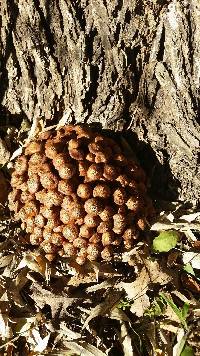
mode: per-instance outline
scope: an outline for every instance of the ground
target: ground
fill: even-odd
[[[1,166],[0,185],[0,250],[1,256],[0,311],[0,352],[7,355],[32,355],[36,354],[69,355],[183,355],[200,355],[199,324],[200,310],[199,306],[200,278],[199,244],[200,216],[198,211],[199,197],[199,127],[198,123],[199,107],[199,18],[200,8],[198,0],[187,1],[147,0],[105,1],[101,0],[57,1],[46,2],[42,0],[16,1],[2,1],[1,11],[0,96],[0,162]],[[107,265],[90,265],[78,275],[75,266],[64,260],[49,265],[26,241],[23,231],[13,220],[7,206],[7,196],[14,157],[18,155],[27,138],[31,138],[45,126],[70,123],[85,123],[117,133],[117,137],[124,140],[145,170],[149,180],[149,192],[156,210],[156,216],[138,245],[118,261]],[[160,235],[161,231],[168,231],[167,235]]]

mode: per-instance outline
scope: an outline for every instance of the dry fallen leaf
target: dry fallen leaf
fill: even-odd
[[[194,213],[185,215],[182,215],[180,218],[180,220],[184,220],[188,222],[191,222],[195,220],[200,220],[198,219],[200,216],[200,212],[198,212]]]
[[[4,256],[3,257],[3,253],[0,253],[0,268],[2,268],[8,266],[11,262],[13,258],[13,255],[12,254]]]
[[[158,283],[162,285],[167,284],[172,278],[166,273],[162,271],[157,261],[153,261],[146,259],[144,262],[145,266],[142,268],[134,282],[129,283],[121,282],[116,286],[120,289],[124,289],[126,293],[129,300],[130,299],[132,304],[131,307],[131,311],[139,317],[143,315],[144,311],[150,306],[150,302],[148,296],[145,294],[148,290],[150,283]]]
[[[190,252],[184,252],[182,256],[183,262],[186,266],[189,262],[191,264],[193,268],[198,269],[200,269],[200,253]]]
[[[31,297],[37,306],[41,309],[46,305],[49,305],[51,308],[52,318],[56,318],[54,317],[59,315],[59,317],[64,316],[66,313],[66,308],[73,304],[73,302],[77,300],[77,298],[70,298],[65,295],[60,294],[56,294],[42,287],[39,283],[35,282],[33,282],[30,289],[31,289]]]
[[[83,327],[83,329],[87,327],[90,321],[96,317],[101,315],[101,316],[105,315],[110,312],[119,301],[121,299],[123,292],[117,291],[111,291],[107,296],[104,302],[103,302],[99,304],[95,307],[90,310],[90,314],[85,321]]]
[[[8,162],[10,157],[10,153],[4,140],[0,138],[0,165],[4,165]]]
[[[131,321],[126,314],[122,310],[118,308],[113,308],[115,309],[111,310],[109,317],[120,321],[121,332],[120,337],[120,342],[121,342],[124,354],[124,356],[131,356],[134,354],[133,351],[132,339],[131,336],[128,331],[127,323],[129,323],[129,325],[131,325]]]
[[[86,342],[75,342],[67,341],[63,344],[68,348],[73,351],[78,355],[85,356],[105,356],[107,355],[94,346]]]
[[[40,352],[40,353],[44,351],[47,347],[50,336],[50,333],[48,333],[43,339],[41,336],[38,330],[36,329],[32,329],[29,337],[28,340],[30,342],[34,345],[34,349],[32,349],[36,352]]]

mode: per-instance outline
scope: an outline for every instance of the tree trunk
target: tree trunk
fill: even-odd
[[[99,123],[104,128],[123,132],[133,145],[152,181],[154,193],[165,199],[173,199],[178,198],[197,201],[200,197],[199,190],[198,148],[200,135],[198,122],[199,106],[200,50],[199,40],[200,36],[200,0],[171,1],[161,0],[1,0],[1,60],[0,72],[1,78],[0,97],[1,123],[6,117],[14,125],[17,118],[27,118],[31,123],[35,117],[44,117],[49,125],[55,123],[65,114],[69,121],[76,122]]]

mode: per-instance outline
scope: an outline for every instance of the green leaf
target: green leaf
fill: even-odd
[[[186,345],[181,353],[181,355],[179,356],[194,356],[194,354],[193,350],[190,346]]]
[[[159,236],[155,237],[155,239],[153,241],[153,250],[157,252],[167,252],[174,248],[176,245],[178,241],[179,237],[179,233],[175,231],[170,230],[168,231],[164,231],[159,234]]]
[[[181,313],[182,311],[182,318],[185,319],[187,318],[189,310],[189,306],[190,307],[188,303],[184,303],[183,307]]]
[[[144,313],[144,316],[149,316],[150,318],[154,318],[163,314],[163,312],[166,308],[166,304],[164,304],[163,299],[161,297],[157,297],[152,303],[150,308],[146,309]]]
[[[189,273],[195,276],[195,275],[192,265],[189,263],[185,265],[183,269],[188,273]]]
[[[184,305],[182,309],[177,307],[174,303],[173,300],[166,297],[164,293],[159,293],[159,294],[168,305],[170,306],[177,316],[179,318],[180,322],[186,330],[188,329],[187,322],[186,323],[186,318],[188,314],[189,308],[189,306],[186,302]]]
[[[118,304],[117,306],[119,309],[126,310],[128,308],[130,308],[132,304],[130,300],[126,298],[122,299],[121,299]]]

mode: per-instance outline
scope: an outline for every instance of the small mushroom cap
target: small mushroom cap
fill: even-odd
[[[72,219],[76,219],[75,220],[77,219],[84,218],[85,214],[84,208],[82,204],[77,202],[73,202],[71,206],[71,213]]]
[[[77,226],[73,224],[69,225],[65,225],[63,228],[63,236],[70,241],[72,241],[77,238],[78,238],[79,234],[79,230]]]
[[[108,231],[102,234],[102,242],[103,246],[106,246],[112,244],[112,243],[115,239],[115,235],[113,231]]]
[[[90,164],[88,163],[90,162],[84,161],[80,161],[78,165],[79,172],[80,176],[86,176],[87,174],[88,169]]]
[[[67,224],[71,222],[70,221],[72,220],[72,218],[70,214],[68,210],[67,212],[66,210],[62,208],[60,211],[60,219],[63,224]]]
[[[130,180],[126,174],[120,174],[116,179],[116,181],[120,183],[123,188],[124,186],[124,188],[129,185]]]
[[[101,241],[101,234],[97,233],[95,233],[90,237],[89,242],[95,244],[99,244]]]
[[[15,165],[15,173],[19,175],[20,175],[24,174],[27,170],[28,166],[28,161],[26,157],[25,156],[21,156],[17,158]]]
[[[34,142],[30,142],[27,146],[25,150],[25,155],[31,155],[35,153],[40,152],[42,149],[42,143],[38,141],[39,142],[35,141],[32,141]]]
[[[86,224],[83,224],[80,228],[80,236],[81,236],[88,239],[94,234],[94,230],[92,227],[88,227]]]
[[[76,186],[75,182],[76,183],[73,179],[68,179],[70,180],[60,180],[58,184],[58,191],[63,194],[66,195],[71,195],[75,192]]]
[[[99,225],[101,221],[100,217],[98,216],[91,215],[87,214],[84,219],[85,224],[89,227],[95,227]]]
[[[119,170],[116,166],[109,164],[105,164],[104,167],[103,175],[107,180],[111,180],[112,181],[116,179],[119,174]]]
[[[118,213],[118,214],[113,215],[114,227],[116,229],[123,229],[125,228],[127,223],[127,219],[126,215],[122,213]]]
[[[53,159],[53,165],[58,171],[59,169],[59,168],[66,165],[67,161],[69,156],[67,155],[65,154],[67,153],[59,153],[55,155]]]
[[[112,247],[110,246],[105,246],[101,253],[101,257],[104,259],[102,260],[111,261],[113,253]]]
[[[123,239],[128,241],[129,240],[136,240],[138,237],[138,230],[133,226],[131,227],[126,229],[123,235]]]
[[[138,226],[140,230],[145,230],[145,229],[147,225],[146,219],[144,218],[139,218],[137,221],[137,226]]]
[[[109,221],[102,221],[97,228],[97,232],[103,234],[105,232],[112,230],[113,224],[112,220],[107,220]]]
[[[45,225],[46,220],[45,219],[41,214],[39,214],[35,216],[35,218],[34,222],[36,225],[37,226],[41,228],[43,228]]]
[[[84,160],[85,156],[84,151],[82,149],[78,148],[76,149],[69,149],[69,153],[70,157],[78,161]]]
[[[86,257],[84,256],[77,256],[76,259],[77,264],[82,265],[84,265],[86,261]]]
[[[135,212],[137,212],[139,210],[140,206],[140,202],[138,198],[133,196],[132,196],[127,200],[126,204],[129,210],[131,210]]]
[[[88,260],[93,261],[95,261],[99,255],[100,254],[100,250],[98,246],[94,244],[90,244],[87,249],[88,257],[87,255]]]
[[[68,163],[63,166],[59,167],[58,172],[60,177],[65,180],[65,179],[69,179],[73,177],[75,173],[76,170],[74,165],[70,163]]]
[[[99,164],[92,164],[88,169],[87,173],[87,177],[89,180],[90,181],[95,181],[101,179],[103,175],[103,169],[101,165]]]
[[[101,214],[104,208],[102,202],[99,198],[92,198],[90,199],[89,199],[85,202],[84,207],[86,212],[91,215],[97,215]]]
[[[71,194],[71,197],[70,195],[68,196],[68,195],[64,197],[63,200],[62,205],[61,205],[63,209],[67,210],[65,211],[70,211],[72,207],[73,202],[74,204],[74,200]]]
[[[41,244],[41,245],[43,249],[46,253],[55,253],[56,250],[56,246],[55,246],[51,243],[48,241],[43,241]]]
[[[77,189],[77,194],[79,197],[83,199],[87,199],[91,197],[92,195],[92,188],[90,184],[86,183],[82,183],[81,185],[80,183]]]
[[[73,240],[73,245],[77,248],[82,248],[87,246],[87,243],[85,239],[80,237],[77,238]]]
[[[45,147],[45,154],[47,158],[54,159],[56,155],[60,152],[60,147],[59,143],[54,142],[56,141],[50,140],[46,142]]]
[[[57,211],[56,207],[52,207],[42,206],[41,205],[40,212],[46,219],[54,219],[56,220],[58,216],[58,209]]]
[[[115,203],[115,204],[120,205],[120,206],[125,204],[127,199],[127,195],[125,189],[121,187],[122,188],[118,188],[114,191],[113,195],[113,199]]]
[[[67,257],[71,257],[75,256],[77,251],[73,244],[69,242],[64,242],[63,245],[64,252],[66,256]]]
[[[30,201],[26,203],[24,207],[25,212],[27,216],[36,216],[38,213],[38,203],[37,205],[36,201]],[[23,218],[22,220],[24,220]]]
[[[55,190],[49,190],[45,195],[44,199],[44,203],[45,205],[50,207],[54,205],[55,206],[59,206],[61,205],[63,200],[63,196],[58,192],[54,189]]]
[[[104,221],[106,221],[112,219],[114,214],[115,213],[113,208],[111,207],[113,206],[106,206],[102,212],[100,214],[100,218]]]
[[[56,189],[56,188],[58,184],[58,179],[56,175],[54,173],[50,172],[48,172],[44,173],[44,174],[40,176],[40,181],[42,185],[45,189],[49,189],[53,190]]]
[[[111,194],[111,190],[109,186],[103,183],[100,183],[96,185],[93,190],[93,196],[96,197],[105,198],[109,198]]]
[[[57,246],[61,246],[63,242],[63,235],[57,232],[58,233],[53,232],[55,233],[52,233],[51,240],[52,243]]]

